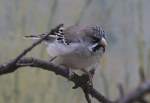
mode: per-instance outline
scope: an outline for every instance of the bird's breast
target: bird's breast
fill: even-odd
[[[63,65],[70,68],[75,69],[80,69],[87,68],[93,65],[94,65],[99,62],[100,58],[100,55],[95,55],[91,54],[91,52],[87,50],[89,49],[85,47],[78,43],[73,43],[69,45],[66,45],[58,43],[51,43],[50,45],[49,43],[47,49],[49,56],[53,57],[57,56],[57,58],[52,62],[55,64],[59,65]]]
[[[98,57],[94,56],[83,56],[75,54],[67,54],[69,55],[64,55],[60,56],[53,61],[53,63],[54,63],[58,65],[64,65],[66,67],[73,69],[88,69],[101,61],[98,61],[101,59],[97,56]]]
[[[53,56],[58,56],[68,54],[73,52],[77,49],[75,48],[78,48],[80,44],[78,43],[73,43],[69,45],[65,45],[57,42],[56,43],[52,43],[48,44],[47,50],[49,55],[50,56],[55,57]]]

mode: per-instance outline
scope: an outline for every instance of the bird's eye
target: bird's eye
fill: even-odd
[[[94,36],[90,37],[92,38],[92,42],[95,43],[99,42],[100,40],[100,39]]]
[[[61,29],[58,31],[63,32],[63,30]]]
[[[93,52],[95,52],[100,49],[100,47],[102,46],[98,45],[93,48]]]

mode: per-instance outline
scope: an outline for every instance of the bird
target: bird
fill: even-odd
[[[50,58],[55,58],[51,60],[51,62],[57,65],[60,65],[69,68],[69,70],[79,70],[90,75],[89,72],[89,70],[94,69],[96,65],[100,63],[100,59],[105,52],[107,44],[106,36],[106,32],[103,30],[102,26],[96,25],[73,25],[65,28],[63,24],[61,24],[56,27],[54,32],[47,37],[44,41],[47,47],[47,52]],[[39,35],[34,35],[24,36],[27,38],[39,39],[46,35],[47,34],[41,34]]]

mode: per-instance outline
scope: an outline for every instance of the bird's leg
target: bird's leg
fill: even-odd
[[[57,56],[53,57],[48,61],[50,62],[54,61],[57,57]]]
[[[60,64],[61,67],[65,69],[68,75],[68,80],[71,80],[73,78],[74,74],[73,69],[63,64]]]
[[[71,80],[73,76],[74,73],[73,72],[71,68],[68,68],[68,74],[69,80]]]
[[[93,87],[92,79],[95,71],[95,69],[93,69],[89,70],[91,71],[81,70],[85,73],[83,74],[80,76],[79,75],[79,80],[77,82],[73,87],[73,89],[75,89],[79,87],[81,87],[86,88],[87,92],[90,88],[94,88]]]
[[[82,69],[83,72],[88,75],[89,79],[89,82],[88,80],[90,86],[91,85],[93,88],[93,82],[92,81],[95,71],[94,67],[93,69],[92,69],[89,71],[88,71],[84,69]]]

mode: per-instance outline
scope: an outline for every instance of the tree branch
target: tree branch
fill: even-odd
[[[146,94],[150,93],[150,81],[145,81],[145,78],[143,74],[141,76],[143,81],[144,82],[140,85],[134,90],[126,95],[124,93],[122,87],[120,87],[120,92],[122,96],[120,96],[120,98],[114,102],[115,101],[111,101],[100,93],[95,89],[88,84],[87,82],[87,78],[84,78],[84,75],[80,76],[75,73],[72,73],[71,80],[70,77],[69,69],[55,65],[51,63],[46,61],[33,58],[21,58],[24,56],[36,46],[38,45],[51,34],[53,35],[53,33],[59,29],[59,27],[63,25],[64,24],[61,24],[56,27],[57,28],[52,29],[50,33],[46,34],[45,36],[34,43],[29,47],[27,48],[14,59],[8,62],[9,63],[1,64],[0,67],[0,75],[1,75],[13,72],[17,70],[19,68],[27,66],[34,67],[35,67],[46,70],[51,71],[55,73],[57,74],[55,75],[60,75],[65,78],[70,80],[70,81],[74,82],[75,86],[73,87],[74,89],[78,87],[82,88],[83,92],[84,91],[86,99],[88,103],[91,103],[89,96],[90,95],[99,101],[99,102],[104,103],[132,103],[136,101],[144,102],[147,103],[147,101],[143,99]]]
[[[6,65],[5,64],[1,65],[0,64],[0,68],[7,68],[3,70],[1,69],[2,72],[0,72],[0,76],[2,74],[9,73],[15,71],[16,67],[16,63],[24,56],[29,52],[36,46],[38,45],[50,35],[53,35],[55,31],[56,31],[60,28],[59,27],[63,26],[63,24],[59,24],[56,28],[52,29],[50,32],[40,39],[35,42],[30,46],[27,48],[22,52],[14,59]]]
[[[1,65],[0,66],[0,75],[8,73],[10,73],[11,68],[12,69],[16,70],[21,67],[29,66],[31,67],[35,67],[46,70],[51,71],[66,78],[67,79],[68,79],[75,83],[76,84],[77,84],[82,81],[80,81],[81,76],[77,75],[78,74],[73,73],[71,77],[73,78],[70,79],[70,75],[67,68],[62,67],[58,66],[55,65],[51,63],[46,61],[33,58],[23,58],[21,59],[17,62],[17,63],[15,67],[13,67],[7,68],[7,65],[11,63],[12,61],[13,63],[13,60],[8,63],[5,64],[5,66]],[[97,99],[99,102],[104,103],[112,103],[111,101],[106,98],[100,93],[95,89],[94,88],[90,88],[88,91],[88,95],[89,94],[93,97]],[[82,86],[79,87],[83,88]]]
[[[140,99],[142,98],[149,93],[150,93],[150,81],[146,81],[138,87],[136,89],[129,93],[121,99],[120,99],[119,103],[132,103],[138,101],[142,100]]]

